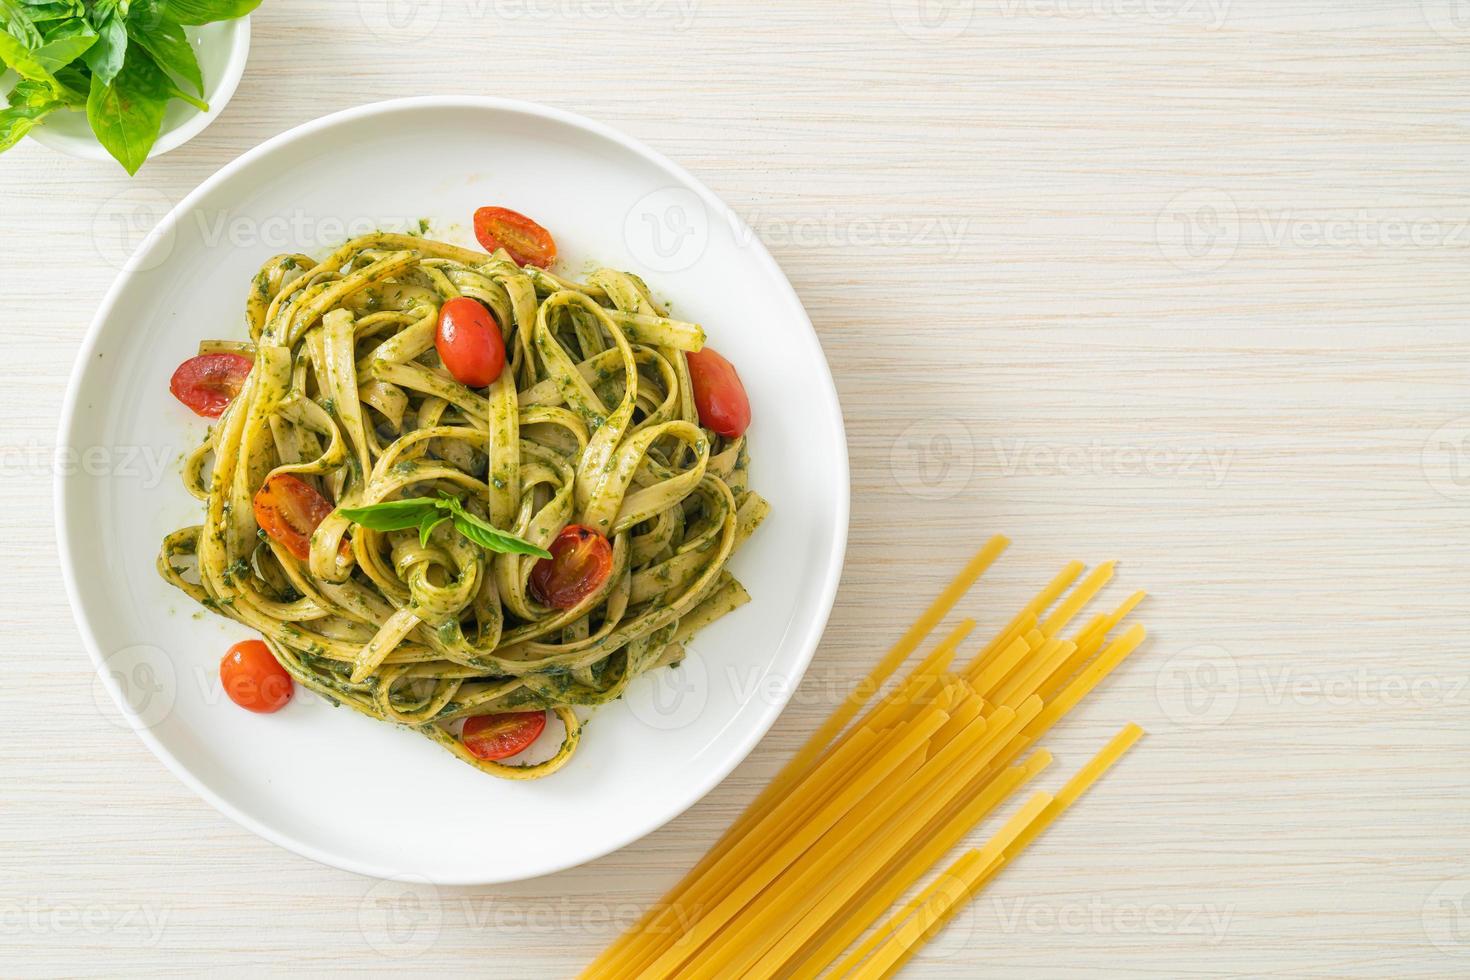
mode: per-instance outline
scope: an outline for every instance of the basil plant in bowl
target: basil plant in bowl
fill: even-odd
[[[206,75],[190,36],[218,29],[201,27],[247,16],[261,0],[0,0],[0,74],[13,81],[0,114],[0,152],[12,147],[48,117],[51,121],[31,135],[72,155],[102,158],[101,149],[133,175],[153,151],[167,151],[203,128],[233,92],[249,44],[245,21],[220,26],[233,28],[229,54],[233,75],[213,87],[214,114],[206,100]],[[84,118],[89,133],[79,125]]]

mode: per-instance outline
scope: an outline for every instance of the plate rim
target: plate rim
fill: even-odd
[[[851,477],[844,416],[825,351],[803,303],[774,257],[739,215],[685,168],[632,136],[578,113],[529,101],[490,96],[442,95],[396,98],[343,109],[297,125],[258,144],[219,168],[180,200],[141,241],[106,292],[84,334],[68,379],[57,431],[58,447],[70,446],[79,416],[82,378],[121,295],[152,248],[204,197],[219,185],[277,149],[334,126],[368,117],[418,109],[465,109],[507,112],[579,129],[608,140],[652,164],[698,196],[708,208],[742,234],[745,245],[783,290],[816,348],[820,365],[817,387],[835,427],[836,498],[833,502],[834,537],[827,555],[816,613],[805,627],[790,680],[767,705],[764,713],[732,750],[687,792],[687,800],[633,830],[565,860],[548,862],[538,870],[499,875],[472,872],[461,877],[436,875],[431,883],[437,886],[489,885],[539,878],[598,860],[652,834],[702,800],[751,754],[787,707],[810,666],[830,618],[845,562],[850,523]],[[425,876],[327,851],[305,842],[238,808],[197,778],[127,706],[126,697],[106,666],[99,640],[83,610],[73,549],[68,492],[82,477],[59,467],[53,479],[53,504],[62,577],[72,616],[97,676],[128,724],[161,763],[194,793],[243,828],[284,849],[320,864],[376,879],[417,880]]]

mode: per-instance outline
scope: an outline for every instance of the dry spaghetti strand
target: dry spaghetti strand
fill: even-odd
[[[891,691],[858,715],[1005,546],[1003,537],[988,542],[684,881],[590,967],[583,976],[704,980],[789,977],[812,980],[850,948],[833,975],[887,976],[938,931],[947,919],[1092,785],[1143,733],[1130,725],[1056,794],[1037,793],[982,846],[963,855],[864,939],[863,932],[968,833],[1048,764],[1051,755],[1039,749],[1021,766],[1013,763],[1143,643],[1143,626],[1123,623],[1144,595],[1136,593],[1110,613],[1092,615],[1070,640],[1061,634],[1100,593],[1116,569],[1110,561],[1084,576],[1082,563],[1070,563],[955,674],[948,674],[956,649],[975,625],[968,618],[944,636]]]

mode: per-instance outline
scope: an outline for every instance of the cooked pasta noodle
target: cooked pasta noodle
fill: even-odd
[[[413,236],[379,233],[349,241],[320,263],[302,255],[277,255],[262,266],[246,305],[250,344],[206,341],[200,352],[231,350],[255,359],[241,391],[184,466],[185,484],[204,504],[204,522],[168,535],[158,561],[163,576],[199,602],[256,630],[296,682],[371,717],[414,728],[481,770],[511,779],[543,776],[566,764],[581,734],[575,708],[614,701],[637,674],[679,661],[690,634],[749,600],[727,568],[730,557],[767,514],[767,502],[747,488],[746,440],[719,436],[699,426],[685,354],[703,347],[701,327],[670,318],[637,275],[598,269],[581,284],[515,261]],[[374,530],[349,520],[340,510],[444,493],[460,498],[470,514],[543,549],[572,522],[594,528],[611,541],[612,571],[593,592],[565,610],[541,604],[528,584],[536,556],[488,552],[445,523],[421,538],[418,530]],[[484,394],[459,383],[442,366],[433,341],[441,305],[463,295],[490,309],[505,339],[506,367]],[[480,714],[552,708],[567,728],[561,747],[548,760],[525,766],[485,760],[465,749],[451,723]],[[278,473],[305,479],[336,507],[312,532],[306,561],[257,528],[251,500]]]

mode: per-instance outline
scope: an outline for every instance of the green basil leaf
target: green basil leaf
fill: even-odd
[[[225,20],[235,19],[249,14],[259,6],[261,0],[164,0],[164,11],[173,19],[182,25],[195,26]]]
[[[168,84],[170,96],[186,102],[201,112],[209,112],[209,104],[194,96],[184,91],[178,87],[170,76]]]
[[[170,81],[143,50],[135,49],[128,52],[122,69],[109,84],[96,73],[92,78],[87,110],[92,129],[101,144],[132,175],[141,167],[157,138],[170,94]]]
[[[491,552],[534,555],[549,559],[550,553],[508,533],[500,531],[488,523],[464,510],[459,500],[442,492],[440,498],[413,498],[370,505],[358,508],[342,508],[339,512],[348,519],[374,530],[402,530],[418,528],[421,544],[427,547],[429,536],[435,527],[447,520],[453,520],[455,529],[468,540]]]
[[[21,107],[27,105],[33,105],[55,97],[48,83],[25,79],[20,79],[7,96],[7,104],[12,107]]]
[[[90,89],[90,73],[82,66],[71,65],[57,70],[54,76],[58,96],[66,101],[70,107],[84,108]]]
[[[49,70],[54,72],[70,64],[91,48],[99,35],[83,20],[73,20],[60,23],[45,33],[45,42],[33,51],[34,57]]]
[[[17,108],[36,105],[59,98],[48,83],[26,79],[22,79],[16,84],[7,97],[7,102],[10,107]]]
[[[25,9],[25,15],[36,25],[66,20],[84,19],[86,15],[85,5],[79,0],[19,0]]]
[[[419,527],[421,546],[427,548],[429,543],[430,537],[435,528],[441,524],[452,519],[449,515],[440,513],[436,510],[435,514],[426,514],[422,520]]]
[[[454,518],[455,527],[465,538],[487,550],[500,553],[532,555],[543,558],[551,558],[551,553],[518,537],[499,530],[472,514],[458,508]]]
[[[0,28],[13,39],[19,41],[24,48],[28,50],[39,46],[43,41],[30,12],[13,0],[0,0]]]
[[[417,528],[426,517],[438,517],[439,511],[433,498],[410,498],[402,500],[382,502],[355,508],[340,508],[339,513],[347,519],[373,530],[385,531]]]
[[[193,47],[187,38],[181,25],[167,16],[154,17],[146,16],[129,17],[126,26],[129,37],[147,51],[161,68],[180,77],[192,87],[196,94],[202,96],[204,91],[203,76]]]
[[[24,78],[48,83],[53,80],[52,71],[46,67],[26,45],[9,33],[0,31],[0,60]]]
[[[104,86],[110,85],[124,67],[128,45],[128,37],[124,21],[120,15],[113,13],[96,24],[97,39],[85,54],[84,61],[93,73],[95,79],[99,79]]]
[[[30,80],[21,80],[8,96],[9,107],[0,111],[0,152],[9,149],[27,134],[34,125],[51,112],[63,107],[65,103],[56,97],[47,83]]]

